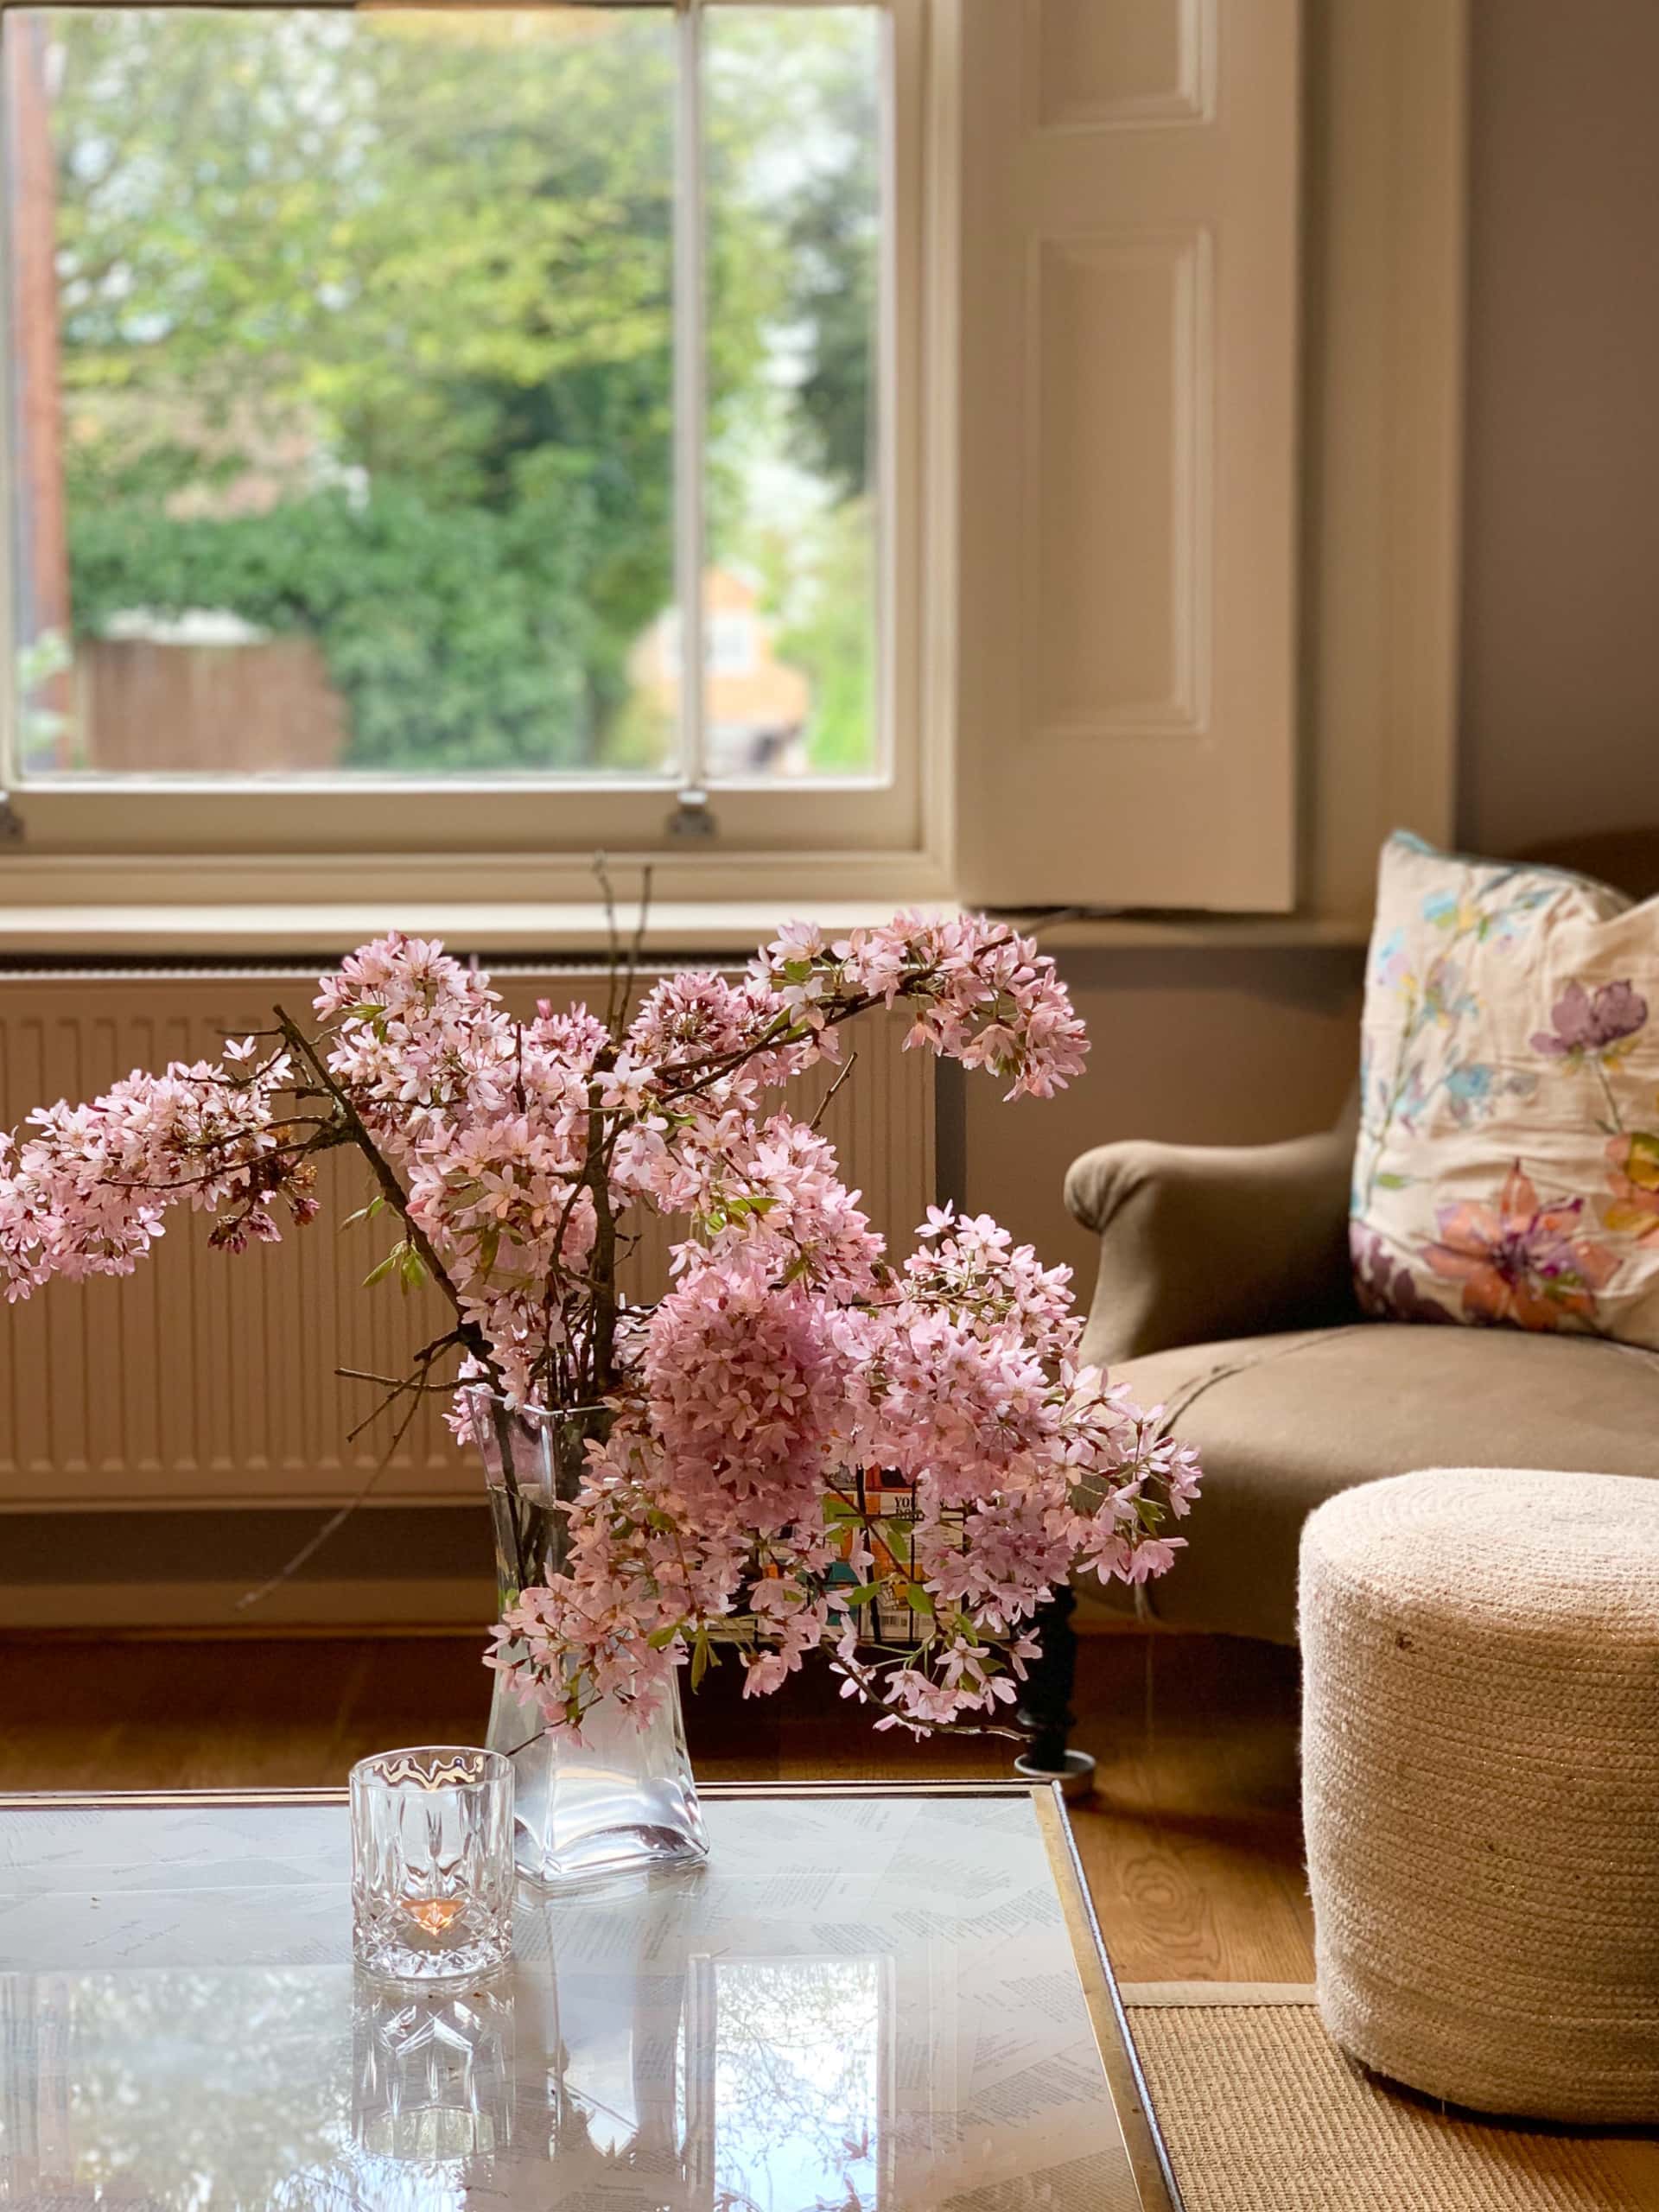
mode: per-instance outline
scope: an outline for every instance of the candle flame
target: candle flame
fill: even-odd
[[[422,1898],[405,1897],[400,1900],[401,1910],[429,1935],[442,1934],[464,1910],[464,1900],[458,1898]]]

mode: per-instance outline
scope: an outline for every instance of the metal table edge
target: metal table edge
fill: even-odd
[[[349,1790],[343,1785],[92,1790],[0,1791],[0,1811],[40,1808],[62,1809],[111,1809],[182,1808],[196,1805],[224,1807],[346,1805]],[[703,1799],[863,1797],[1046,1798],[1053,1785],[1024,1781],[964,1780],[880,1781],[697,1781],[697,1795]]]

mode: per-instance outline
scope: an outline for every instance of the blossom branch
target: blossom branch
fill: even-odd
[[[22,1141],[0,1137],[0,1289],[25,1297],[51,1276],[128,1273],[181,1198],[216,1213],[213,1242],[275,1236],[274,1198],[310,1217],[313,1154],[351,1144],[403,1232],[388,1262],[436,1285],[454,1319],[400,1377],[342,1369],[382,1394],[353,1436],[389,1414],[396,1452],[452,1350],[486,1395],[472,1410],[508,1491],[511,1594],[493,1661],[563,1729],[601,1700],[645,1719],[688,1660],[694,1683],[721,1637],[739,1637],[747,1694],[775,1690],[820,1644],[836,1645],[850,1690],[880,1705],[883,1726],[1006,1734],[1039,1600],[1077,1565],[1135,1582],[1167,1568],[1198,1478],[1195,1459],[1077,1358],[1081,1331],[1065,1269],[1047,1269],[988,1219],[931,1208],[916,1251],[896,1262],[846,1185],[822,1127],[859,1056],[837,1069],[808,1121],[760,1109],[760,1096],[842,1052],[829,1033],[879,1007],[909,1008],[911,1042],[1044,1096],[1083,1065],[1083,1033],[1052,963],[1004,923],[906,916],[829,945],[809,926],[791,924],[737,982],[708,972],[663,976],[632,1009],[649,912],[649,884],[626,953],[604,864],[599,869],[613,938],[607,1020],[578,1005],[516,1020],[485,976],[429,942],[393,934],[359,950],[318,986],[319,1037],[278,1007],[273,1050],[256,1062],[254,1039],[226,1045],[225,1062],[132,1077],[87,1107],[44,1109]],[[527,1580],[524,1422],[552,1421],[563,1548],[546,1581]],[[691,1220],[661,1296],[630,1308],[618,1279],[642,1210]],[[888,1608],[918,1624],[912,1643],[895,1634]]]
[[[412,1217],[406,1192],[374,1140],[355,1104],[293,1018],[279,1004],[276,1008],[284,1037],[312,1069],[340,1113],[348,1139],[366,1160],[384,1197],[403,1222],[405,1235],[429,1274],[458,1313],[458,1336],[469,1352],[494,1373],[494,1363],[482,1331],[467,1318],[459,1292],[423,1227]]]

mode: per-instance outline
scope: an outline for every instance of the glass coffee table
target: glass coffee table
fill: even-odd
[[[345,1793],[340,1790],[0,1797],[0,2205],[60,2212],[96,2205],[168,2212],[444,2212],[569,2207],[571,2212],[1179,2212],[1058,1792],[1020,1785],[707,1785],[702,1791],[712,1848],[706,1865],[549,1894],[519,1885],[513,1965],[490,1982],[416,1995],[368,1984],[351,1967]]]

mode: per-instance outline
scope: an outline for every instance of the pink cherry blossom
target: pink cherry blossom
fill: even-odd
[[[454,1316],[409,1384],[448,1371],[510,1417],[481,1425],[491,1479],[515,1483],[512,1418],[560,1407],[586,1408],[587,1459],[563,1477],[567,1555],[548,1580],[516,1592],[489,1656],[556,1730],[575,1730],[600,1699],[648,1714],[683,1665],[696,1673],[726,1647],[743,1668],[746,1695],[774,1692],[821,1647],[884,1726],[1004,1726],[1030,1659],[1036,1609],[1079,1566],[1133,1583],[1169,1570],[1199,1479],[1195,1456],[1096,1369],[1081,1365],[1071,1281],[986,1217],[931,1206],[911,1253],[890,1256],[823,1135],[769,1096],[840,1051],[844,1026],[875,1007],[906,1007],[912,1044],[995,1075],[1014,1096],[1046,1096],[1082,1069],[1087,1041],[1051,960],[1004,923],[907,914],[831,943],[810,923],[789,923],[740,977],[688,971],[654,982],[638,1004],[510,1015],[489,978],[430,942],[394,933],[361,948],[319,984],[312,1034],[280,1010],[276,1032],[226,1044],[222,1060],[136,1073],[88,1105],[45,1108],[0,1146],[0,1287],[26,1298],[54,1277],[130,1273],[181,1202],[212,1216],[211,1241],[237,1251],[315,1216],[315,1156],[350,1146],[372,1172],[368,1211],[394,1238],[374,1274],[433,1280]],[[618,1290],[617,1262],[646,1211],[681,1218],[669,1280],[652,1305],[629,1306]],[[919,1625],[897,1647],[874,1630],[894,1610]]]

